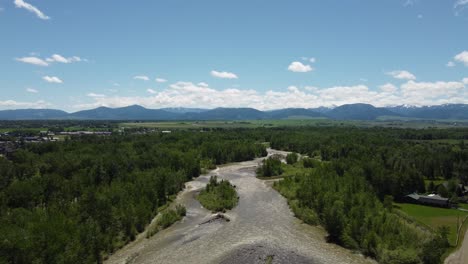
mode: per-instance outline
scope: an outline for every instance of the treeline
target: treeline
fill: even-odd
[[[168,201],[169,196],[174,195],[183,188],[185,182],[200,174],[202,160],[215,164],[234,161],[248,160],[266,154],[265,147],[250,138],[256,138],[245,131],[225,131],[205,133],[179,132],[167,134],[130,135],[105,137],[88,136],[60,142],[27,145],[15,152],[9,160],[0,157],[0,263],[101,263],[106,255],[113,252],[135,238],[158,212],[158,208]]]
[[[315,159],[306,158],[302,161],[304,173],[299,173],[276,184],[276,188],[287,197],[295,214],[307,223],[324,225],[329,234],[329,239],[347,248],[360,251],[382,263],[440,263],[441,257],[449,246],[447,238],[448,231],[442,228],[431,234],[425,233],[420,229],[412,226],[392,213],[392,200],[403,200],[405,195],[415,192],[426,192],[425,179],[443,179],[468,184],[468,149],[463,140],[468,134],[468,130],[435,130],[433,136],[431,130],[413,130],[372,128],[368,129],[352,128],[314,128],[285,132],[285,130],[271,131],[270,140],[272,148],[299,152]],[[420,135],[430,139],[419,139]],[[442,134],[444,140],[439,139]]]
[[[305,173],[286,178],[275,184],[275,188],[288,198],[295,214],[307,223],[314,224],[320,224],[325,227],[329,235],[329,240],[350,249],[359,251],[366,255],[376,259],[381,263],[439,263],[442,255],[448,246],[447,231],[442,230],[433,235],[422,232],[419,228],[412,226],[392,213],[392,198],[387,196],[383,203],[377,198],[369,184],[365,179],[363,170],[357,166],[345,171],[342,175],[338,175],[333,164],[321,164],[316,168]]]
[[[286,133],[282,131],[275,131],[270,134],[271,148],[293,151],[305,154],[311,157],[317,157],[326,162],[333,161],[332,165],[336,173],[341,176],[353,167],[357,167],[361,169],[366,180],[372,185],[375,192],[381,200],[387,195],[392,195],[396,200],[400,200],[406,195],[413,192],[426,192],[424,179],[455,179],[464,185],[468,185],[468,147],[462,139],[452,139],[446,143],[428,140],[403,139],[412,134],[419,135],[432,135],[430,131],[420,130],[387,129],[377,128],[368,129],[350,128],[317,128],[315,129],[303,129]],[[441,132],[435,130],[436,135],[442,133],[446,139],[455,138],[462,138],[468,134],[468,130],[448,129]]]

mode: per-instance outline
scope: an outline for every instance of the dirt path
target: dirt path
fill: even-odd
[[[467,264],[468,262],[468,229],[465,234],[464,239],[460,248],[455,252],[450,255],[444,262],[446,264]]]

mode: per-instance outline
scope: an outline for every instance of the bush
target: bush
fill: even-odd
[[[214,212],[219,212],[232,209],[237,205],[238,199],[237,193],[234,186],[229,183],[229,181],[223,180],[219,182],[216,176],[211,176],[210,180],[205,189],[201,191],[197,198],[203,207]]]
[[[286,160],[287,164],[291,164],[289,165],[295,164],[298,160],[299,157],[297,153],[293,152],[291,153],[286,156]]]
[[[162,230],[169,227],[170,226],[176,222],[182,219],[186,214],[186,209],[184,206],[180,205],[176,205],[174,209],[168,209],[161,213],[161,215],[157,220],[153,228],[150,229],[147,234],[147,238],[151,237],[152,236]]]
[[[270,158],[263,160],[262,165],[257,170],[257,176],[264,177],[269,177],[281,175],[283,173],[282,164],[280,159],[275,157],[270,157]]]
[[[320,162],[311,158],[304,158],[302,159],[304,168],[315,168],[319,166]]]

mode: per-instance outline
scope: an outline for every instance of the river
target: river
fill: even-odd
[[[287,204],[287,200],[270,187],[268,183],[255,177],[255,169],[261,159],[222,166],[206,175],[201,176],[186,184],[186,188],[177,196],[177,202],[187,207],[187,215],[183,220],[147,239],[142,235],[135,241],[110,256],[105,263],[109,264],[180,263],[284,263],[375,263],[367,258],[325,241],[326,232],[322,228],[306,225],[294,217]],[[195,198],[197,194],[207,183],[211,175],[216,175],[220,178],[228,180],[235,185],[240,198],[237,207],[225,214],[231,220],[214,219],[215,215],[203,208]],[[269,155],[282,152],[269,149]]]

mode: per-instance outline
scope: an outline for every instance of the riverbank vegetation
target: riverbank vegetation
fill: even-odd
[[[233,209],[237,205],[238,201],[238,196],[234,186],[228,181],[224,180],[218,181],[218,178],[215,176],[211,176],[209,182],[206,186],[200,193],[197,197],[198,201],[207,209],[213,212],[224,212]]]
[[[272,156],[263,160],[261,164],[258,168],[256,172],[258,177],[270,177],[282,175],[283,171],[282,163],[280,158],[276,156]]]
[[[159,213],[158,208],[168,203],[168,197],[176,194],[184,187],[184,183],[199,175],[202,169],[202,160],[210,160],[212,164],[249,160],[266,154],[265,147],[257,142],[250,131],[214,131],[209,133],[175,132],[168,134],[157,133],[142,135],[89,136],[73,137],[66,141],[24,145],[13,153],[8,158],[0,157],[0,263],[101,263],[105,255],[110,254],[135,238],[138,233],[142,232],[154,217]],[[160,226],[166,226],[181,214],[170,211],[161,218]]]
[[[300,153],[304,156],[296,162],[282,163],[280,157],[272,157],[262,164],[259,176],[278,176],[286,178],[274,185],[288,200],[294,213],[307,223],[323,225],[328,232],[330,241],[377,259],[380,263],[438,263],[441,252],[445,252],[452,239],[452,227],[444,228],[445,224],[428,229],[419,227],[417,221],[411,222],[397,214],[392,202],[403,203],[407,194],[437,192],[455,202],[463,202],[466,198],[458,184],[468,186],[468,130],[464,128],[442,129],[429,128],[421,130],[373,127],[360,128],[342,125],[323,127],[318,124],[313,127],[234,128],[230,129],[217,128],[184,130],[165,133],[131,130],[118,135],[102,136],[72,136],[61,142],[49,142],[34,144],[21,143],[14,152],[0,158],[0,259],[0,263],[101,263],[105,255],[110,254],[132,240],[147,227],[153,218],[162,212],[158,209],[183,188],[185,183],[205,170],[224,163],[250,160],[267,154],[264,142],[270,142],[271,148]],[[165,226],[177,218],[169,212],[161,224]]]
[[[174,209],[170,208],[167,209],[160,214],[159,218],[157,218],[155,223],[153,227],[152,225],[148,231],[147,230],[146,236],[147,238],[151,237],[160,231],[166,228],[167,228],[178,221],[180,221],[185,215],[186,217],[186,209],[184,206],[180,205],[176,205]]]
[[[392,201],[405,201],[406,195],[414,192],[427,193],[425,180],[443,179],[467,185],[468,150],[463,141],[468,135],[465,130],[434,130],[428,131],[418,130],[351,129],[347,132],[329,129],[327,134],[321,134],[317,131],[304,129],[287,135],[273,134],[270,146],[279,149],[293,151],[319,158],[302,162],[303,169],[296,165],[284,165],[286,171],[295,171],[273,186],[286,197],[295,215],[308,223],[317,223],[325,227],[329,234],[329,240],[350,249],[359,251],[368,256],[375,258],[382,263],[440,263],[443,255],[449,249],[455,235],[456,223],[453,217],[446,216],[428,229],[422,227],[419,221],[408,221],[393,210]],[[448,199],[458,194],[453,187],[453,191],[445,194]],[[441,143],[440,138],[452,138],[451,143]],[[430,213],[433,220],[440,215]],[[455,214],[456,210],[442,209]],[[463,196],[453,200],[464,200]]]

